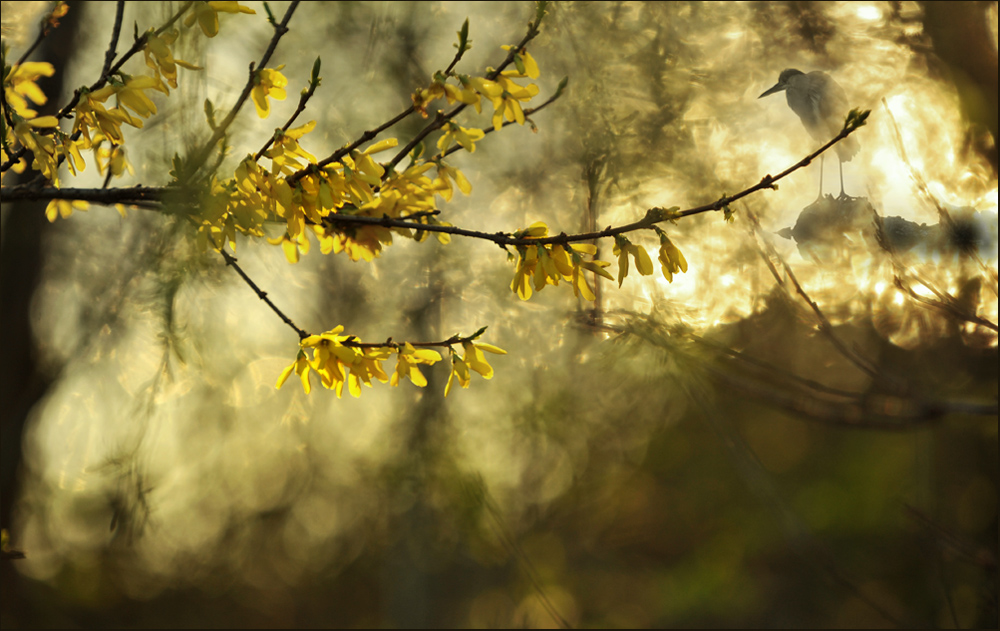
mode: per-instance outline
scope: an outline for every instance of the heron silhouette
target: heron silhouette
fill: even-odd
[[[814,139],[825,143],[838,134],[843,127],[848,108],[845,91],[836,81],[825,72],[819,71],[804,73],[796,69],[786,69],[781,72],[777,83],[757,98],[761,98],[785,90],[788,105],[799,117],[805,128]],[[843,179],[843,162],[851,161],[860,149],[859,141],[852,134],[835,145],[839,160],[841,192],[839,198],[845,198]],[[822,198],[824,157],[821,153],[821,165],[819,198]]]

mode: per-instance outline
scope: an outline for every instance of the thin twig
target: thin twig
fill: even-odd
[[[116,51],[121,30],[124,10],[124,0],[119,0],[116,4],[116,12],[112,32],[111,40],[105,54],[105,58],[104,65],[101,72],[101,76],[106,76],[110,69],[116,55]]]
[[[218,124],[209,140],[199,150],[194,153],[185,166],[185,173],[178,179],[182,182],[188,182],[202,166],[219,141],[226,133],[242,107],[249,98],[254,86],[258,70],[266,67],[280,40],[289,30],[287,25],[299,4],[299,0],[294,0],[289,6],[280,24],[274,25],[274,33],[268,46],[261,58],[256,64],[250,63],[248,80],[242,92],[229,112],[222,122]]]
[[[60,8],[61,3],[57,2],[48,13],[45,18],[42,19],[40,28],[35,40],[29,46],[15,63],[15,66],[23,64],[34,51],[57,24],[53,24],[53,15],[56,10]]]
[[[968,562],[984,569],[996,571],[998,561],[995,553],[987,548],[937,523],[922,511],[910,505],[904,505],[905,511],[909,517],[918,523],[931,533],[938,545],[956,555],[962,557]]]
[[[314,95],[315,91],[318,86],[318,82],[311,82],[307,90],[303,91],[300,96],[299,102],[295,110],[284,125],[280,128],[284,133],[290,128],[299,115],[303,112],[308,101]],[[259,161],[274,142],[275,138],[273,134],[258,152],[254,155],[254,162]]]
[[[404,158],[428,135],[443,126],[445,122],[451,120],[467,107],[463,102],[447,113],[439,112],[433,121],[416,134],[406,146],[396,154],[396,156],[385,165],[386,171],[392,171],[397,164]],[[539,27],[541,18],[537,18],[530,24],[527,32],[520,42],[509,50],[506,58],[498,67],[486,75],[486,79],[494,81],[507,66],[514,62],[515,57],[523,47],[540,33]]]
[[[540,111],[557,100],[561,95],[556,93],[544,102],[535,107],[522,110],[527,121],[531,115]],[[434,162],[463,149],[462,145],[456,144],[444,151],[428,158],[428,162]],[[482,130],[485,136],[497,131],[495,127],[488,127]],[[517,124],[517,121],[505,120],[501,126],[503,128],[512,125]]]
[[[417,111],[415,105],[411,105],[402,112],[385,123],[375,128],[366,131],[353,142],[316,163],[305,167],[287,178],[288,184],[293,185],[307,175],[318,172],[322,168],[339,160],[375,138],[384,131],[395,125]],[[390,162],[386,167],[386,172],[391,172],[392,168],[420,141],[411,142],[405,152],[401,151],[396,160]],[[446,75],[452,71],[464,54],[464,50],[460,48],[445,71]],[[444,120],[448,120],[462,109],[465,105],[444,116]],[[501,68],[506,67],[511,61],[505,61]],[[509,60],[513,59],[512,55],[508,55]],[[419,138],[426,137],[426,133]]]
[[[910,296],[915,301],[925,306],[942,311],[957,319],[985,327],[995,332],[1000,332],[998,325],[975,314],[970,314],[959,308],[952,296],[938,296],[940,300],[934,300],[920,295],[907,284],[898,276],[895,276],[895,285]],[[921,283],[925,286],[934,291],[928,283]]]
[[[454,345],[473,341],[479,337],[485,329],[485,326],[474,334],[466,336],[455,335],[445,340],[437,342],[395,342],[390,338],[381,343],[368,343],[362,342],[352,337],[340,343],[344,346],[362,349],[389,348],[397,349],[403,347],[407,344],[414,347],[450,347]],[[311,334],[297,326],[268,296],[267,292],[263,291],[238,264],[238,260],[224,249],[219,249],[219,253],[225,260],[227,266],[231,266],[242,279],[273,312],[287,325],[294,330],[301,340],[308,338]]]
[[[232,267],[255,293],[257,294],[259,298],[267,304],[279,317],[283,321],[297,333],[300,339],[304,339],[309,336],[309,333],[295,325],[293,321],[286,315],[268,298],[267,293],[260,289],[256,284],[237,263],[237,259],[223,249],[219,250],[227,265]]]

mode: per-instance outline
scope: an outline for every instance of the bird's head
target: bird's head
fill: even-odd
[[[805,74],[796,69],[785,69],[780,73],[778,82],[759,96],[758,99],[787,89],[792,78],[795,76]]]

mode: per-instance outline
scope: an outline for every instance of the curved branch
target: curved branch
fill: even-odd
[[[389,228],[398,228],[450,234],[495,242],[499,247],[562,244],[595,240],[650,228],[660,223],[712,211],[720,210],[733,202],[765,188],[774,188],[774,184],[807,164],[855,131],[845,127],[835,138],[775,176],[767,175],[759,182],[731,196],[724,196],[711,203],[687,209],[670,212],[660,208],[650,208],[642,220],[616,227],[609,227],[599,231],[569,235],[565,233],[545,238],[517,238],[509,233],[490,233],[451,226],[427,224],[402,218],[380,217],[333,213],[323,218],[325,223],[335,224],[377,225]],[[26,187],[3,191],[4,201],[12,201],[22,199],[78,199],[100,203],[134,203],[138,201],[162,200],[165,192],[178,190],[171,187],[155,188],[135,187],[128,189],[65,189]],[[295,175],[304,175],[306,171],[301,171]]]

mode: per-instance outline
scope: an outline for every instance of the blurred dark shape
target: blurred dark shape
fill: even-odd
[[[928,242],[936,228],[922,224],[917,224],[897,216],[882,218],[882,232],[884,236],[883,247],[892,251],[901,252],[909,251],[919,244]]]
[[[968,254],[975,252],[989,257],[997,245],[997,213],[981,213],[970,207],[962,207],[951,211],[949,220],[944,224],[920,224],[898,217],[886,217],[881,220],[881,232],[875,236],[882,248],[897,252],[915,251],[925,255]]]
[[[843,250],[851,244],[847,234],[863,234],[870,229],[874,209],[866,198],[839,197],[835,199],[830,194],[820,198],[805,208],[800,214],[794,227],[781,229],[776,233],[785,238],[795,240],[803,257],[819,262],[831,262],[837,252]]]
[[[996,139],[1000,136],[998,127],[998,58],[996,45],[990,26],[990,3],[933,1],[919,3],[925,13],[922,22],[924,34],[931,39],[934,54],[932,70],[944,76],[956,86],[963,112],[971,124],[968,133],[968,145],[990,162],[996,178],[998,158]],[[992,21],[995,29],[996,20],[994,12]]]
[[[986,249],[995,248],[997,243],[997,213],[979,213],[972,207],[962,207],[951,211],[952,220],[944,229],[940,229],[940,249],[944,251],[955,249],[962,253],[971,253],[975,251],[982,253]]]
[[[826,143],[840,132],[843,127],[848,108],[848,103],[844,90],[832,77],[821,71],[814,71],[807,74],[795,69],[787,69],[781,72],[777,83],[757,98],[761,98],[785,90],[788,105],[799,117],[802,123],[811,136],[819,142]],[[858,152],[861,146],[853,134],[835,145],[839,160],[841,189],[840,196],[845,198],[842,163],[851,160]],[[820,185],[819,197],[822,198],[822,185],[824,156],[821,154]]]
[[[800,214],[794,227],[781,229],[775,233],[785,238],[795,240],[803,257],[819,262],[834,262],[836,252],[844,252],[854,242],[849,235],[860,235],[863,239],[858,241],[896,253],[912,252],[923,256],[978,253],[982,256],[992,257],[997,245],[997,213],[978,213],[974,208],[966,207],[950,210],[950,220],[944,224],[918,224],[898,216],[881,217],[877,223],[873,222],[875,210],[866,198],[837,198],[827,195],[806,207]]]

